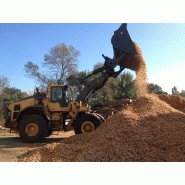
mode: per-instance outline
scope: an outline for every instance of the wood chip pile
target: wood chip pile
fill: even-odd
[[[5,128],[1,126],[0,127],[0,132],[6,132],[6,128]]]
[[[111,162],[120,161],[185,161],[185,113],[175,109],[165,102],[160,100],[157,95],[146,95],[138,99],[105,122],[93,133],[85,135],[77,135],[63,140],[59,143],[50,144],[42,148],[26,153],[20,161],[94,161],[113,161]]]
[[[185,113],[185,99],[181,97],[177,96],[165,95],[159,95],[159,97],[161,100],[166,102],[174,108],[181,111]]]
[[[111,108],[120,107],[124,107],[122,106],[127,105],[131,103],[133,101],[130,99],[123,99],[121,100],[111,101],[104,104],[103,106],[106,107]]]
[[[26,153],[20,157],[19,161],[39,161],[37,162],[46,161],[90,161],[95,162],[100,161],[105,162],[142,161],[150,162],[153,161],[172,161],[174,162],[181,161],[185,162],[185,118],[184,107],[180,107],[185,104],[185,100],[170,96],[159,96],[147,93],[146,72],[146,66],[140,51],[137,57],[140,58],[138,66],[132,69],[136,71],[138,88],[140,98],[127,106],[115,114],[97,128],[96,131],[90,134],[82,134],[67,138],[58,143],[49,144],[39,149],[33,150]]]
[[[112,116],[119,111],[121,111],[122,110],[124,106],[128,106],[128,104],[132,103],[132,100],[130,99],[122,99],[124,100],[111,101],[105,104],[104,105],[103,107],[96,110],[95,112],[102,115],[106,120],[110,117]]]

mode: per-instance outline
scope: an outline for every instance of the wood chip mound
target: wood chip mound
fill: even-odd
[[[185,99],[182,97],[177,96],[173,95],[174,96],[170,95],[159,95],[159,98],[163,101],[164,101],[170,105],[174,108],[185,113]]]
[[[40,162],[52,162],[56,161],[71,162],[83,162],[88,161],[95,162],[99,161],[104,162],[142,161],[149,162],[159,161],[178,162],[185,162],[185,113],[184,109],[185,101],[176,97],[172,96],[148,94],[147,85],[146,65],[141,51],[135,42],[135,54],[127,57],[127,63],[123,64],[136,72],[139,98],[129,105],[124,107],[105,122],[100,125],[92,134],[82,134],[67,138],[58,143],[49,144],[39,149],[33,150],[26,153],[19,157],[19,161],[31,162],[35,161]]]
[[[19,161],[35,161],[39,162],[44,161],[50,162],[57,161],[72,161],[76,162],[81,161],[90,161],[95,162],[99,161],[106,162],[111,161],[109,162],[138,161],[144,161],[148,162],[155,161],[175,161],[173,162],[181,161],[185,162],[185,113],[174,108],[167,103],[159,99],[158,95],[148,95],[148,94],[138,99],[105,122],[93,133],[85,135],[84,134],[78,135],[62,140],[61,143],[56,143],[50,144],[42,148],[31,151],[23,155]]]

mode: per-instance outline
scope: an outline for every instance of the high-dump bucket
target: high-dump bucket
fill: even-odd
[[[136,79],[138,96],[142,96],[148,93],[147,78],[147,73],[146,64],[141,50],[137,44],[133,41],[131,39],[127,29],[127,24],[122,24],[118,30],[114,32],[114,34],[111,40],[113,47],[114,53],[114,57],[115,59],[119,58],[122,54],[126,54],[125,55],[118,64],[120,67],[124,67],[132,70],[136,72],[137,79],[136,77]]]
[[[123,23],[114,33],[114,34],[111,39],[111,42],[113,46],[114,53],[114,57],[115,59],[120,57],[121,55],[125,53],[126,54],[119,64],[121,66],[123,66],[129,69],[136,71],[138,70],[140,63],[140,62],[143,58],[142,57],[142,53],[140,49],[135,42],[133,42],[128,32],[126,23]]]

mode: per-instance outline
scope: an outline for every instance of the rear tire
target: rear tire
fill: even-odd
[[[48,132],[47,125],[47,124],[44,118],[40,116],[36,115],[27,115],[29,116],[24,117],[20,123],[18,129],[20,137],[23,141],[28,142],[42,142],[45,138]]]
[[[97,116],[96,116],[92,114],[84,114],[77,118],[76,122],[75,120],[74,128],[75,134],[79,134],[84,133],[84,134],[93,132],[99,125],[100,127],[101,121]]]

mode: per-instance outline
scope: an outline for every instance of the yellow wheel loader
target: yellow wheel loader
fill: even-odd
[[[46,137],[52,134],[53,131],[65,131],[74,130],[76,134],[93,132],[104,120],[101,116],[91,112],[87,107],[87,105],[83,105],[81,101],[77,102],[78,101],[67,102],[66,98],[67,86],[61,85],[48,85],[48,94],[40,93],[38,89],[34,96],[17,102],[10,105],[6,108],[4,117],[5,119],[5,126],[13,130],[18,131],[20,136],[24,141],[29,142],[33,142],[42,141]]]
[[[114,59],[110,59],[110,58],[103,55],[105,62],[103,67],[96,70],[86,78],[97,73],[101,73],[101,76],[87,84],[84,84],[84,81],[80,82],[84,85],[84,88],[80,94],[77,97],[76,101],[69,102],[66,97],[67,89],[67,85],[49,85],[47,93],[40,93],[37,87],[36,91],[33,96],[15,103],[8,105],[10,106],[5,107],[4,114],[3,126],[12,130],[18,131],[21,138],[26,142],[41,142],[47,137],[51,135],[53,131],[67,131],[74,130],[76,134],[84,134],[93,132],[105,119],[100,115],[92,112],[88,107],[88,101],[94,93],[104,86],[107,80],[111,77],[115,78],[126,68],[122,65],[124,64],[120,65],[124,59],[124,56],[133,52],[133,45],[127,30],[127,24],[122,24],[118,30],[114,32],[114,34],[111,40],[113,46],[114,52]],[[120,66],[120,70],[115,73],[114,69],[118,65]]]

